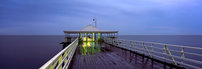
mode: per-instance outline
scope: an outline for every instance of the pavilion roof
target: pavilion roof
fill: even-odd
[[[118,31],[113,31],[105,30],[101,30],[98,28],[92,25],[87,25],[87,26],[81,29],[82,30],[69,31],[64,31],[64,33],[118,33]]]
[[[81,31],[101,31],[101,30],[90,24],[90,25],[87,26],[80,30]]]

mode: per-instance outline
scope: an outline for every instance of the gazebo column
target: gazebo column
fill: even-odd
[[[102,37],[102,32],[100,35],[101,39]]]
[[[98,33],[98,41],[100,38],[100,33]]]
[[[97,39],[97,33],[95,33],[95,42]]]
[[[85,33],[85,38],[87,43],[87,34],[89,33]]]
[[[94,31],[92,37],[93,35],[93,41],[95,41],[95,34]]]
[[[82,34],[82,33],[79,33],[79,37],[81,40]]]

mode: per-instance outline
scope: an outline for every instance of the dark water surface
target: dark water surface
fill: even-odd
[[[0,36],[0,69],[37,69],[49,60],[61,50],[62,50],[62,45],[59,44],[59,43],[64,41],[64,36],[47,36],[43,35],[45,36]],[[202,47],[202,36],[196,35],[197,36],[191,35],[122,35],[118,38],[125,39],[136,40],[153,42],[166,43],[171,44],[184,45],[189,46]]]
[[[0,69],[37,69],[49,60],[55,55],[62,49],[62,45],[58,44],[63,41],[64,41],[64,37],[62,36],[0,36]]]

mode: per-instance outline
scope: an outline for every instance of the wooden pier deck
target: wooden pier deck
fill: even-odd
[[[202,68],[202,64],[201,60],[202,56],[201,52],[202,48],[189,46],[176,45],[161,43],[149,42],[133,40],[118,39],[118,31],[115,31],[101,30],[91,25],[89,25],[84,28],[80,30],[70,31],[64,31],[65,35],[65,42],[73,41],[68,45],[69,46],[64,45],[64,49],[62,50],[42,66],[41,65],[40,69],[116,69],[168,69],[185,69],[183,68],[192,69],[200,69]],[[106,43],[101,43],[97,41],[102,41]],[[73,39],[76,38],[75,40]]]
[[[69,68],[72,69],[169,69],[174,67],[169,65],[168,65],[158,62],[157,62],[152,59],[146,57],[127,50],[123,49],[113,46],[110,45],[105,43],[93,43],[95,44],[90,43],[90,47],[89,45],[88,47],[89,43],[80,44],[79,45],[76,50],[75,54],[72,60]]]

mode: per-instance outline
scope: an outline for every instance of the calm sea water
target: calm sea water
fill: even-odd
[[[36,69],[43,65],[45,63],[55,55],[61,50],[62,50],[62,45],[59,44],[59,43],[64,41],[64,36],[48,36],[42,35],[44,36],[0,36],[0,69]],[[201,47],[202,47],[202,36],[198,35],[122,35],[118,37],[121,39],[137,40],[142,41],[143,41],[155,42],[173,44],[190,46]]]
[[[37,69],[49,60],[61,50],[62,50],[62,45],[58,44],[63,41],[64,41],[64,37],[62,36],[0,36],[0,69]]]

